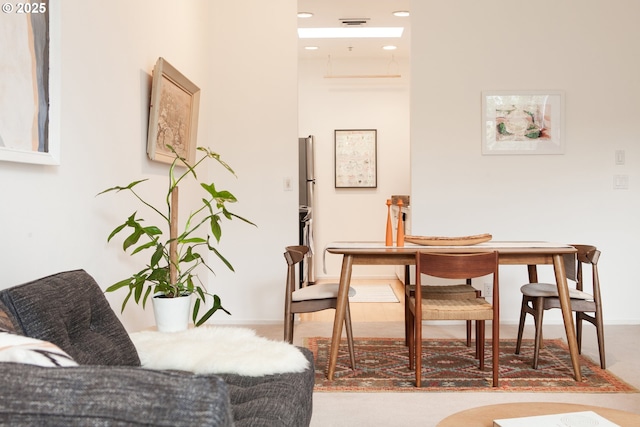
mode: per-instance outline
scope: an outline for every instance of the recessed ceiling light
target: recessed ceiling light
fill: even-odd
[[[397,48],[397,46],[391,45],[386,45],[388,46],[383,46],[382,49],[385,50],[396,50]]]
[[[333,27],[331,28],[298,28],[298,34],[300,39],[309,38],[398,38],[402,36],[404,27]]]
[[[313,13],[309,12],[299,12],[297,15],[298,18],[309,18],[313,16]]]
[[[393,12],[393,15],[399,17],[406,17],[410,16],[410,15],[409,11],[397,11]]]
[[[320,48],[317,46],[305,46],[304,49],[307,50],[317,50]]]

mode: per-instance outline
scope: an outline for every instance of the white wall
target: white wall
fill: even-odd
[[[385,235],[387,211],[386,200],[393,194],[410,194],[409,151],[409,61],[396,59],[393,74],[400,73],[402,78],[377,78],[355,79],[324,78],[330,71],[332,75],[378,75],[387,73],[389,60],[334,58],[328,71],[326,58],[307,58],[300,61],[299,80],[299,136],[314,135],[316,143],[316,175],[317,173],[314,246],[317,254],[315,262],[317,278],[339,278],[342,257],[328,254],[326,258],[326,274],[323,270],[323,250],[329,242],[343,240],[383,240]],[[377,129],[377,188],[351,189],[335,188],[335,160],[334,133],[335,129]],[[354,277],[394,277],[395,267],[354,266]]]
[[[148,161],[145,151],[151,72],[157,58],[161,55],[202,89],[198,143],[218,151],[235,170],[239,178],[221,177],[221,183],[240,199],[234,211],[256,222],[257,228],[234,223],[224,229],[221,249],[238,271],[234,274],[220,269],[209,281],[210,289],[218,292],[233,316],[216,316],[217,322],[241,322],[282,319],[285,266],[282,254],[285,245],[297,238],[297,192],[283,192],[281,175],[295,175],[296,161],[297,116],[296,81],[297,69],[295,0],[225,2],[204,0],[157,0],[84,2],[80,0],[64,0],[61,4],[61,132],[62,162],[60,166],[40,166],[4,162],[0,163],[0,234],[3,277],[0,288],[5,288],[49,274],[76,268],[86,269],[103,288],[138,270],[145,259],[134,259],[122,253],[119,241],[106,245],[107,234],[138,207],[123,194],[94,197],[100,190],[142,178],[151,178],[145,194],[158,198],[163,197],[167,165]],[[123,314],[124,325],[131,330],[152,325],[152,311],[130,305]],[[189,201],[198,197],[193,188],[181,188],[181,217],[189,210]],[[107,294],[114,308],[118,311],[123,294]],[[218,169],[209,172],[218,179]],[[268,62],[269,67],[255,66]]]
[[[594,244],[601,249],[600,269],[606,323],[638,323],[640,314],[634,302],[640,297],[640,289],[634,267],[635,244],[640,234],[640,138],[636,129],[640,112],[640,60],[638,56],[640,29],[634,21],[640,14],[640,3],[633,0],[615,0],[610,2],[574,0],[565,1],[543,0],[531,6],[502,0],[443,2],[412,1],[412,59],[411,140],[413,223],[414,234],[435,235],[463,235],[489,232],[498,240],[540,240]],[[481,94],[482,90],[561,90],[565,92],[565,123],[566,151],[564,155],[530,156],[481,156]],[[519,286],[527,279],[524,267],[502,267],[502,320],[516,322],[519,307]],[[613,190],[613,174],[629,175],[629,190]],[[626,165],[614,165],[614,150],[626,150]],[[542,278],[553,280],[548,271]]]
[[[282,321],[283,247],[297,240],[297,190],[283,192],[283,177],[297,175],[296,144],[298,135],[315,134],[323,147],[318,157],[322,181],[330,186],[319,191],[322,203],[330,210],[324,217],[316,248],[336,239],[382,239],[386,215],[384,202],[389,195],[406,192],[409,180],[397,171],[407,171],[406,134],[402,134],[408,115],[396,109],[410,96],[401,87],[347,88],[337,83],[324,87],[300,86],[300,128],[297,117],[296,3],[292,0],[226,2],[202,0],[114,0],[98,2],[62,1],[61,166],[53,167],[4,162],[0,163],[0,256],[3,273],[0,289],[66,269],[85,268],[104,287],[136,270],[141,263],[121,253],[117,244],[106,244],[106,235],[136,207],[124,197],[95,196],[101,189],[145,177],[154,179],[147,191],[153,196],[162,195],[166,166],[146,160],[145,148],[151,67],[162,55],[202,88],[199,142],[219,151],[238,173],[238,179],[223,177],[221,182],[240,199],[236,211],[259,224],[256,229],[235,222],[224,229],[222,250],[236,267],[236,274],[221,269],[209,281],[234,316],[216,316],[216,322]],[[640,291],[633,270],[633,246],[639,236],[638,120],[640,105],[638,29],[633,20],[640,12],[636,0],[540,2],[523,10],[522,4],[501,0],[446,2],[419,2],[412,4],[411,145],[413,226],[415,234],[467,234],[490,231],[496,239],[535,239],[593,243],[602,248],[601,269],[607,323],[637,323],[640,319],[634,303]],[[490,89],[558,89],[566,91],[566,153],[561,156],[480,156],[480,91]],[[379,129],[379,188],[369,192],[333,190],[333,129],[367,126]],[[516,267],[503,270],[503,297],[503,319],[514,321],[519,303],[518,287],[527,275]],[[151,311],[130,306],[122,316],[129,330],[151,325]],[[612,191],[613,174],[629,174],[630,190]],[[337,102],[315,117],[305,107],[317,93],[320,105]],[[613,152],[618,149],[626,150],[627,165],[614,166]],[[328,275],[337,276],[339,260],[330,260]],[[109,294],[113,307],[118,310],[122,296]],[[180,191],[187,200],[197,197],[192,190]]]

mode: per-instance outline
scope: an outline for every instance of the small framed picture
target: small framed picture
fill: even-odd
[[[377,130],[373,129],[365,130],[335,130],[335,188],[377,188]]]
[[[516,154],[564,154],[563,121],[564,110],[563,93],[558,91],[482,91],[482,154],[487,155]]]
[[[197,133],[200,91],[198,87],[164,59],[160,57],[157,61],[153,71],[147,146],[147,154],[151,160],[167,163],[172,163],[176,156],[169,147],[173,148],[178,155],[186,159],[193,165],[197,143]]]

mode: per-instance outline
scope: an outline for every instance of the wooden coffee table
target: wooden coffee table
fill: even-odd
[[[484,406],[470,409],[456,413],[442,420],[436,427],[492,427],[494,419],[514,418],[521,417],[543,415],[547,415],[570,412],[592,411],[609,420],[623,427],[635,427],[640,426],[640,414],[637,414],[619,410],[608,408],[587,405],[563,403],[539,402],[528,402],[524,403],[510,403]]]

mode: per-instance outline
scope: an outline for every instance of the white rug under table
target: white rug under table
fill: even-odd
[[[355,289],[356,293],[355,296],[349,298],[350,303],[396,303],[400,301],[395,294],[390,284],[359,284],[353,285],[350,286]]]

